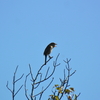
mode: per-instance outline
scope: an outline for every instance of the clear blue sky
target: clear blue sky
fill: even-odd
[[[59,78],[62,78],[63,74],[63,70],[65,67],[63,60],[67,58],[71,58],[72,59],[70,63],[72,71],[77,70],[77,72],[70,79],[70,85],[75,88],[77,95],[80,91],[81,93],[79,100],[95,100],[100,98],[99,94],[100,90],[100,34],[100,0],[0,0],[0,80],[1,78],[0,85],[0,98],[3,100],[11,100],[11,93],[7,90],[6,86],[6,82],[9,81],[9,87],[12,88],[12,76],[17,65],[19,65],[17,74],[17,78],[24,73],[25,74],[22,80],[17,83],[16,89],[24,82],[25,75],[29,72],[28,68],[28,64],[31,64],[34,74],[38,69],[44,62],[44,58],[43,53],[44,49],[49,42],[54,42],[58,44],[56,48],[53,50],[52,54],[54,57],[45,67],[47,68],[49,65],[52,70],[52,63],[55,59],[58,53],[60,53],[59,60],[58,60],[61,64],[57,69],[54,75],[55,79],[51,86],[52,88],[54,84],[59,84]],[[24,88],[18,94],[14,100],[26,100],[24,93]],[[50,88],[49,91],[43,96],[43,100],[47,100],[48,96],[52,93]],[[45,83],[42,85],[44,86],[47,84]]]

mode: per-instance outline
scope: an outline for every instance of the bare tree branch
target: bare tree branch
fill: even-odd
[[[33,78],[32,70],[30,64],[29,65],[30,72],[31,76],[33,82],[34,80],[34,76]]]
[[[46,88],[39,93],[33,96],[34,97],[38,96],[39,95],[43,92],[50,86],[54,79],[53,77],[51,81]]]
[[[78,100],[76,99],[79,97],[81,93],[79,93],[75,98],[74,100]]]
[[[38,71],[34,80],[36,80],[41,70],[45,65],[45,62],[40,68]],[[53,57],[51,59],[50,57],[46,63],[50,61]]]
[[[21,79],[24,75],[23,73],[22,76],[15,81],[14,80],[15,83]]]
[[[24,85],[25,83],[24,88],[25,86],[25,94],[27,99],[29,100],[29,98],[27,94],[26,84],[28,75],[30,75],[31,75],[31,80],[32,84],[31,87],[31,91],[30,96],[31,100],[35,100],[37,96],[39,96],[39,100],[41,100],[42,94],[43,96],[44,91],[46,91],[46,89],[50,86],[54,79],[53,77],[52,79],[44,89],[42,87],[42,91],[39,92],[34,94],[35,89],[37,89],[40,85],[43,81],[44,82],[50,78],[52,78],[50,77],[54,74],[56,67],[60,65],[61,64],[57,64],[57,61],[60,54],[58,54],[55,61],[54,60],[53,66],[54,66],[52,71],[50,75],[48,75],[50,67],[47,68],[46,73],[44,77],[42,77],[43,75],[41,72],[43,68],[45,65],[45,64],[42,65],[37,72],[36,76],[34,78],[33,75],[32,70],[30,65],[29,64],[29,68],[30,72],[29,73],[26,77]],[[53,58],[48,58],[50,59],[46,62],[51,61],[49,60]]]
[[[17,91],[14,96],[20,91],[23,86],[22,84],[19,89]]]
[[[18,66],[17,66],[14,73],[13,80],[13,86],[12,91],[8,86],[8,82],[7,80],[7,85],[6,86],[8,90],[12,93],[12,100],[14,100],[14,99],[16,95],[17,93],[18,95],[18,93],[21,89],[23,86],[22,84],[19,89],[15,92],[15,86],[18,81],[21,80],[24,74],[22,74],[22,76],[16,80],[16,75],[18,68]]]
[[[43,79],[44,80],[39,80],[41,81],[35,83],[33,84],[38,84],[42,82],[43,82],[51,77],[55,71],[55,67],[56,68],[55,66],[52,72],[48,77]]]
[[[27,99],[28,100],[30,100],[27,94],[27,90],[26,86],[27,78],[31,73],[30,73],[26,75],[25,82],[24,83],[25,95]]]
[[[61,86],[65,87],[64,88],[64,89],[59,99],[61,100],[61,99],[63,96],[65,92],[65,91],[69,85],[69,81],[70,73],[71,67],[70,69],[69,63],[71,59],[68,60],[68,59],[65,61],[63,61],[67,64],[66,68],[68,72],[68,74],[66,78],[65,71],[64,72],[64,79],[62,83],[61,82]],[[59,97],[59,92],[58,95]]]
[[[47,73],[48,75],[49,67],[47,70],[46,75],[44,79],[40,81],[35,83],[36,84],[43,82],[48,79],[54,74],[56,67],[60,65],[60,62],[58,65],[57,62],[58,58],[60,54],[61,53],[59,53],[56,58],[56,59],[53,64],[54,67],[52,72],[47,78]]]
[[[46,65],[44,64],[41,66],[40,67],[37,72],[36,75],[33,75],[32,69],[30,63],[29,66],[29,73],[26,75],[24,85],[25,95],[27,99],[28,100],[37,100],[38,97],[38,100],[41,100],[44,93],[49,87],[53,81],[54,79],[53,75],[56,69],[56,67],[60,65],[60,63],[57,63],[59,55],[61,54],[59,53],[56,58],[54,62],[53,63],[53,68],[51,72],[50,73],[49,75],[50,67],[48,67],[45,73],[46,74],[42,73],[43,69],[43,67]],[[57,99],[61,100],[65,93],[65,96],[66,94],[68,100],[69,100],[69,97],[71,98],[70,100],[72,100],[74,97],[74,100],[78,100],[77,99],[80,95],[82,93],[80,93],[77,95],[72,94],[72,97],[68,95],[70,94],[65,91],[70,89],[72,88],[67,88],[70,86],[69,83],[69,79],[74,73],[75,75],[76,70],[71,73],[71,69],[73,68],[70,68],[69,61],[70,63],[71,59],[67,59],[63,61],[67,64],[66,65],[65,68],[63,73],[64,73],[63,79],[59,78],[60,79],[60,83],[62,84],[58,85],[56,86],[58,87],[54,86],[56,87],[55,91],[52,90],[53,95],[50,96],[52,97],[47,100],[59,100]],[[21,89],[22,89],[23,85],[20,86],[16,92],[15,90],[15,86],[18,81],[21,80],[24,75],[23,73],[18,79],[16,79],[16,75],[18,68],[18,66],[17,66],[14,73],[13,78],[13,87],[11,90],[8,85],[8,80],[6,86],[9,91],[11,92],[12,96],[12,100],[14,100],[16,95],[18,94]],[[48,80],[49,79],[51,79],[51,81],[46,85],[48,86],[42,87],[42,90],[36,93],[34,93],[36,89],[40,88],[42,83]],[[32,82],[31,84],[31,88],[29,96],[28,97],[27,81],[27,80],[30,75],[31,80],[30,78],[30,82]],[[50,57],[46,63],[50,61],[50,59],[51,59],[54,57],[51,58]],[[74,91],[74,87],[73,89],[72,87],[73,90],[70,92]],[[67,76],[66,73],[66,69],[67,71]],[[51,78],[52,76],[52,79]]]
[[[41,100],[43,93],[43,92],[40,94],[39,100]],[[42,86],[42,91],[43,91],[43,87]]]
[[[50,67],[48,67],[45,77],[45,80],[47,76],[49,71]]]
[[[8,86],[8,80],[6,86],[8,90],[12,93],[12,91]]]
[[[64,95],[66,95],[68,100],[77,100],[77,97],[81,94],[79,93],[78,95],[74,94],[71,93],[74,92],[74,88],[70,87],[72,88],[67,88],[71,85],[69,85],[69,81],[70,75],[71,77],[74,73],[75,75],[76,69],[75,71],[71,73],[71,69],[69,65],[69,63],[71,59],[68,60],[67,58],[65,62],[65,59],[64,62],[68,65],[64,66],[67,68],[65,69],[64,70],[64,79],[63,80],[60,78],[61,85],[58,85],[58,84],[53,87],[55,87],[55,91],[52,91],[53,95],[50,95],[52,96],[48,99],[51,100],[55,100],[56,99],[61,100]],[[66,74],[66,69],[67,71],[67,77]]]

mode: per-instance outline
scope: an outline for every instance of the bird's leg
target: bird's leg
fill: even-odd
[[[49,55],[48,55],[50,59],[54,57],[52,55],[52,57]]]
[[[47,55],[45,55],[45,64],[46,66],[47,59]],[[48,54],[49,59],[54,58],[52,57],[49,55]]]

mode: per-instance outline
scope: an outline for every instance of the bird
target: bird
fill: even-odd
[[[44,53],[45,59],[45,64],[46,66],[47,56],[51,59],[52,57],[50,55],[51,52],[54,47],[56,47],[57,44],[53,42],[48,45],[47,46],[45,49],[43,55]]]

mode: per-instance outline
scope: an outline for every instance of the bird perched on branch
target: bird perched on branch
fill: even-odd
[[[44,53],[45,59],[45,63],[46,65],[47,57],[48,56],[50,58],[52,58],[50,55],[51,52],[54,47],[56,47],[57,44],[53,42],[51,43],[45,48]]]

